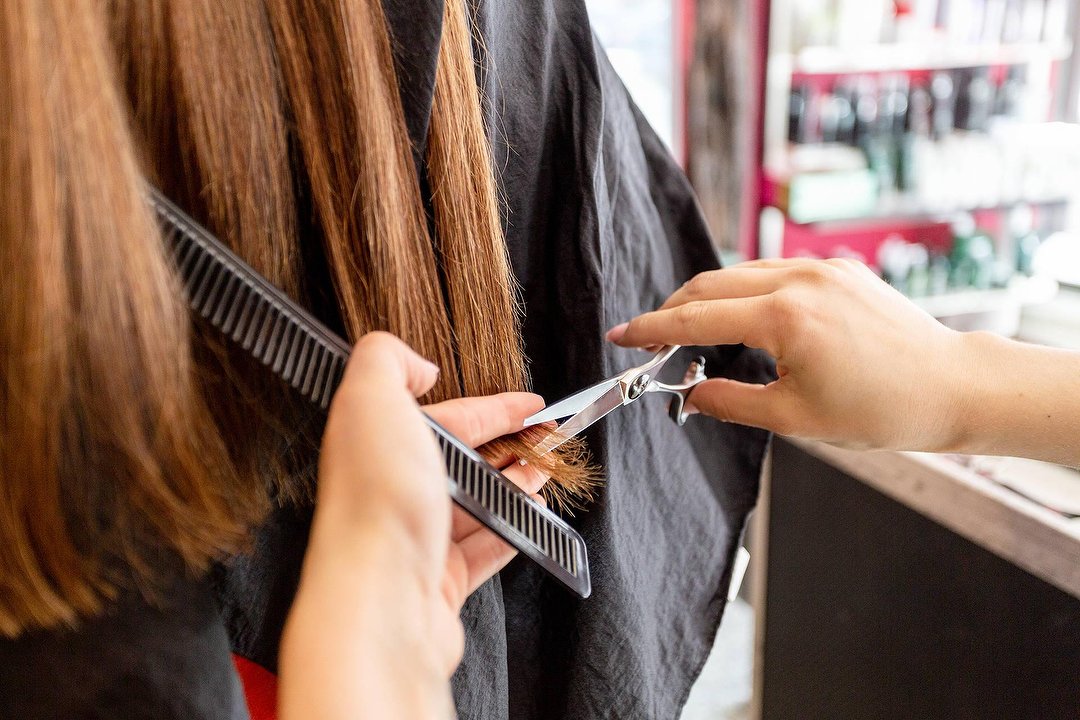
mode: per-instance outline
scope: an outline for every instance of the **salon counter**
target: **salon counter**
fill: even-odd
[[[754,718],[820,718],[1080,718],[1080,521],[1049,509],[948,458],[915,453],[849,451],[813,442],[777,439],[754,524],[752,587],[757,614]]]

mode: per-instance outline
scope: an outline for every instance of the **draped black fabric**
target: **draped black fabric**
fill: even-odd
[[[152,607],[137,593],[124,594],[104,616],[84,622],[78,629],[66,632],[33,632],[13,641],[0,638],[0,720],[245,720],[248,716],[241,688],[230,657],[230,641],[208,584],[177,575],[169,582],[160,607]]]
[[[469,599],[462,616],[466,627],[466,655],[452,683],[460,717],[469,720],[609,718],[676,718],[708,651],[722,613],[735,550],[748,512],[755,503],[766,433],[695,416],[681,429],[668,419],[662,398],[646,397],[595,425],[587,438],[594,458],[604,469],[605,483],[595,504],[570,520],[588,542],[594,595],[584,602],[570,595],[526,560],[518,559]],[[643,354],[604,343],[604,330],[658,304],[690,277],[719,263],[686,179],[627,94],[591,31],[583,0],[483,0],[473,18],[485,110],[505,207],[506,238],[525,307],[524,337],[535,389],[551,401],[644,360]],[[130,602],[121,609],[127,625],[142,631],[136,639],[112,622],[91,624],[78,633],[94,642],[63,640],[47,647],[74,668],[94,664],[101,673],[125,673],[125,686],[150,698],[170,692],[188,695],[182,713],[122,714],[126,717],[233,718],[236,687],[221,680],[223,643],[205,642],[223,622],[215,613],[169,616]],[[254,551],[215,572],[215,592],[235,651],[274,670],[280,634],[295,589],[310,522],[310,509],[282,509],[259,530]],[[442,0],[384,0],[410,135],[421,171],[438,50]],[[709,373],[764,382],[773,370],[761,355],[741,348],[704,348]],[[150,682],[113,658],[132,654],[173,663],[175,682]],[[0,683],[18,673],[19,657],[36,652],[29,642],[0,643]],[[189,639],[157,632],[179,622],[191,623]],[[668,365],[675,379],[688,359],[682,355]],[[0,717],[11,717],[11,703],[0,692]],[[22,704],[20,718],[49,717]],[[197,583],[187,590],[207,594]],[[227,691],[229,702],[213,700]]]
[[[605,486],[597,503],[572,521],[589,545],[594,595],[583,602],[563,591],[527,561],[519,559],[469,601],[464,614],[468,633],[465,659],[453,682],[461,718],[676,718],[709,649],[723,609],[733,556],[747,515],[755,501],[767,434],[694,416],[682,429],[668,419],[662,398],[646,398],[604,420],[588,437],[590,448],[605,470]],[[507,240],[515,273],[523,288],[526,311],[524,333],[535,389],[552,400],[643,361],[644,355],[602,342],[606,328],[656,306],[693,274],[719,266],[715,252],[685,177],[629,97],[591,31],[581,0],[552,0],[537,3],[483,2],[476,19],[484,50],[481,77],[495,156],[507,204]],[[764,382],[772,370],[760,355],[736,347],[705,350],[708,372]],[[682,375],[686,356],[669,363],[674,379]]]

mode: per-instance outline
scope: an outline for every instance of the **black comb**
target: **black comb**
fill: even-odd
[[[176,267],[191,308],[316,405],[325,410],[341,380],[351,349],[348,344],[249,266],[222,243],[153,188],[148,188],[148,199],[162,225],[168,253]],[[474,451],[425,414],[428,424],[436,434],[445,460],[452,500],[582,598],[589,597],[591,586],[585,543],[578,533],[547,508],[533,500]]]

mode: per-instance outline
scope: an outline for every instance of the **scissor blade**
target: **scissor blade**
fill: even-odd
[[[564,398],[524,420],[524,426],[528,427],[575,415],[602,397],[613,387],[618,387],[618,378],[612,378],[601,382]]]
[[[555,429],[533,448],[541,456],[557,448],[572,438],[577,436],[593,424],[617,408],[625,404],[625,400],[622,387],[616,382],[606,393]]]

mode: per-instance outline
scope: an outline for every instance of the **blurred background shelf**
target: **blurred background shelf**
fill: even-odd
[[[819,214],[808,219],[787,216],[791,222],[800,225],[811,225],[831,229],[887,224],[897,221],[934,223],[947,223],[959,213],[989,213],[1007,211],[1020,206],[1028,206],[1045,209],[1060,208],[1069,204],[1072,197],[1064,195],[1041,197],[1037,196],[1003,199],[998,201],[951,205],[931,204],[921,198],[903,194],[892,194],[879,197],[871,211],[857,214],[828,216]],[[783,183],[772,180],[765,180],[770,185],[765,192],[766,204],[787,213],[788,209],[781,204]]]
[[[1014,278],[1007,287],[984,290],[961,290],[938,295],[925,296],[912,298],[914,302],[929,314],[939,319],[977,314],[1006,312],[1017,313],[1025,306],[1047,303],[1056,296],[1059,288],[1055,281],[1044,278]]]
[[[1017,334],[1022,309],[1048,301],[1058,286],[1053,275],[1044,284],[1029,281],[1031,256],[1048,236],[1076,248],[1062,257],[1080,257],[1080,93],[1080,62],[1073,56],[1079,20],[1075,0],[772,0],[760,27],[757,50],[761,67],[754,132],[760,152],[755,176],[743,188],[757,198],[757,226],[738,250],[742,257],[851,257],[864,261],[900,289],[918,294],[932,265],[938,270],[937,293],[916,301],[952,326]]]
[[[908,42],[870,45],[851,48],[840,48],[832,46],[816,46],[804,47],[796,53],[779,53],[771,57],[770,61],[797,74],[812,75],[829,75],[952,69],[986,66],[1015,65],[1067,59],[1071,55],[1072,46],[1070,41],[958,45],[949,42],[947,38],[937,37],[925,43]]]

